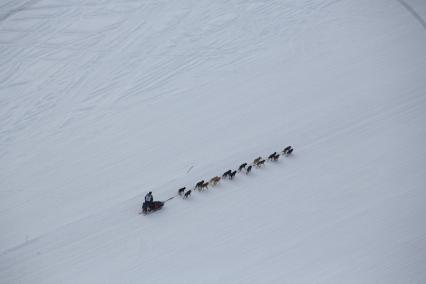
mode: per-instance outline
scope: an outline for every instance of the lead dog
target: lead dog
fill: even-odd
[[[287,146],[287,147],[283,149],[282,154],[288,155],[292,153],[293,151],[293,150],[292,146]]]

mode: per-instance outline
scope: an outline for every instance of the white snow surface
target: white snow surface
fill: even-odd
[[[0,283],[426,283],[426,2],[422,0],[227,0],[174,0],[0,0]],[[173,197],[180,186],[192,187],[200,179],[208,179],[240,164],[282,149],[292,144],[296,152],[247,175],[238,174],[234,181],[223,181],[216,187],[200,193],[194,192],[188,200],[174,198],[160,211],[147,216],[138,215],[144,195],[152,190],[157,201]]]

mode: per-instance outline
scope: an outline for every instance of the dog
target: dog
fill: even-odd
[[[230,170],[226,171],[224,174],[223,172],[222,178],[226,178],[227,177],[231,174],[232,170]]]
[[[178,190],[178,193],[181,197],[183,195],[186,188],[187,187],[183,187]]]
[[[256,165],[261,159],[262,161],[262,157],[260,156],[258,157],[255,159],[254,158],[253,165]]]
[[[231,179],[232,180],[235,176],[237,172],[235,169],[233,172],[231,172],[230,176],[229,174],[229,179]]]
[[[287,154],[290,149],[291,151],[292,147],[293,146],[288,146],[284,148],[282,152],[283,154]]]
[[[273,161],[277,161],[279,159],[280,155],[281,154],[277,154],[273,156],[272,159]]]
[[[248,166],[246,170],[246,174],[249,174],[251,172],[252,168],[251,164],[250,166]]]
[[[260,166],[264,165],[265,161],[264,159],[259,161],[258,161],[256,165],[258,167],[262,167]]]
[[[272,153],[272,154],[268,156],[268,160],[274,160],[272,159],[276,156],[277,152],[276,152]]]
[[[191,190],[189,190],[186,192],[185,193],[183,198],[185,198],[185,199],[189,197],[191,194]]]
[[[238,167],[238,170],[239,172],[242,171],[243,168],[244,170],[247,165],[247,163],[244,163],[242,164]]]
[[[209,182],[204,182],[201,186],[199,190],[209,189],[208,188]]]
[[[204,180],[202,180],[197,183],[196,184],[194,188],[195,189],[200,189],[204,183]]]
[[[219,182],[221,178],[218,176],[214,176],[216,177],[211,178],[209,182],[210,184],[211,182],[212,186],[216,186],[218,182]]]
[[[291,154],[292,154],[292,153],[294,149],[292,147],[291,149],[287,151],[287,156]]]

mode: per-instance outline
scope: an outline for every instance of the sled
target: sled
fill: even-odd
[[[155,201],[150,205],[152,206],[147,206],[149,205],[145,202],[143,203],[142,210],[142,214],[146,215],[153,212],[160,210],[164,206],[164,202],[160,201]]]

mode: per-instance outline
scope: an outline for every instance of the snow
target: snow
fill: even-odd
[[[20,0],[0,2],[0,270],[0,283],[424,283],[426,279],[426,206],[426,149],[426,51],[426,3],[420,0],[337,1],[333,0],[235,1],[99,1]],[[164,200],[176,194],[177,189],[237,168],[239,164],[281,150],[288,145],[295,147],[293,155],[254,169],[250,175],[238,174],[233,181],[224,180],[216,187],[200,193],[194,192],[189,200],[175,198],[166,203],[164,209],[148,216],[138,215],[144,194],[153,190],[155,200]]]

